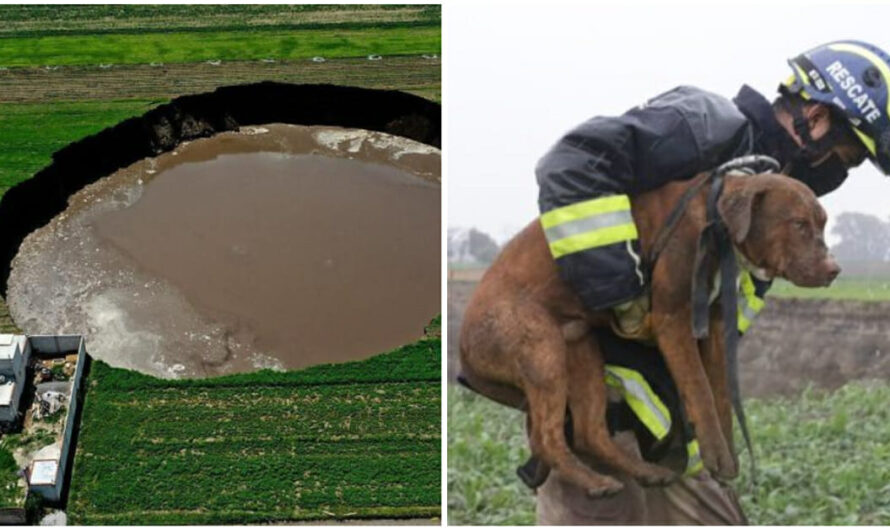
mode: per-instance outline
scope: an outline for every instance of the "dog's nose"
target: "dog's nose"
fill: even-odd
[[[833,257],[829,256],[826,261],[827,261],[827,269],[828,283],[830,283],[841,273],[841,268]]]

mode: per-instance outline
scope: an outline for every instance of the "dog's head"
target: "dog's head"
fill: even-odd
[[[718,202],[718,210],[737,249],[760,272],[755,274],[769,278],[782,277],[799,286],[806,287],[828,286],[839,274],[840,268],[826,246],[823,233],[827,218],[814,193],[803,183],[783,175],[763,174],[752,176],[727,176],[724,192]]]

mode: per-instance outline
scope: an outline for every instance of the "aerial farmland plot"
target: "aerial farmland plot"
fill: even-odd
[[[436,337],[361,362],[322,366],[295,372],[263,372],[193,380],[162,380],[97,363],[92,368],[74,470],[68,509],[69,521],[75,524],[208,524],[362,518],[431,518],[439,515],[440,489],[440,385],[439,342]]]
[[[82,333],[93,360],[85,377],[82,410],[64,501],[43,507],[34,495],[28,496],[28,523],[49,514],[75,524],[226,524],[399,519],[433,524],[440,515],[441,428],[438,251],[441,63],[441,15],[439,6],[260,6],[92,5],[88,6],[0,6],[0,240],[4,240],[0,272],[0,333]],[[283,276],[272,280],[263,272],[209,281],[213,266],[229,261],[231,274],[270,260],[258,250],[290,240],[293,260],[305,257],[285,218],[267,222],[282,232],[223,243],[223,255],[197,262],[194,279],[179,284],[131,255],[114,262],[132,269],[102,271],[90,290],[58,272],[53,256],[75,264],[51,245],[28,257],[19,254],[27,245],[66,241],[115,250],[114,244],[67,233],[71,227],[93,229],[95,218],[76,218],[83,203],[100,210],[129,196],[125,210],[172,178],[164,168],[256,162],[268,171],[232,170],[229,187],[274,171],[283,160],[296,165],[280,174],[334,175],[329,188],[289,181],[267,209],[285,213],[313,203],[311,188],[331,198],[366,197],[353,222],[368,230],[358,215],[400,223],[405,231],[392,246],[347,242],[312,256],[311,269],[276,265]],[[410,216],[412,224],[368,212],[371,191],[380,205],[403,189],[419,198],[390,216]],[[232,310],[214,296],[220,293],[249,305],[233,285],[259,297],[256,304],[278,327]],[[355,297],[342,301],[321,288],[288,292],[288,274],[299,280],[314,274]],[[189,343],[188,360],[177,342],[163,343],[140,327],[155,318],[158,326],[200,324],[201,329],[166,329],[164,335]],[[46,215],[11,237],[12,220],[32,214],[21,196],[47,207]],[[61,319],[48,321],[45,309],[32,304],[52,290]],[[399,282],[396,289],[361,276],[384,268]],[[45,258],[47,278],[15,280]],[[397,334],[383,333],[388,314],[404,319]],[[3,460],[0,465],[15,482],[20,464]],[[22,506],[22,494],[4,497],[1,508]],[[117,302],[130,300],[141,314],[120,312]],[[207,280],[207,290],[196,299],[185,291]],[[126,276],[137,289],[124,293],[114,282]],[[134,130],[144,142],[131,146],[119,141]],[[152,305],[159,288],[171,305]],[[26,438],[0,435],[0,447]],[[343,249],[361,248],[362,258],[350,258]],[[359,180],[367,173],[391,188]],[[417,245],[410,257],[398,253],[412,241]],[[110,139],[107,149],[82,150]],[[162,346],[147,354],[141,347],[149,343]],[[435,293],[425,294],[435,271]],[[293,346],[278,356],[274,344]],[[191,244],[177,250],[182,263]],[[98,271],[78,262],[82,273]],[[280,101],[281,115],[268,111]],[[78,180],[62,184],[54,175]],[[340,116],[360,114],[352,123]],[[333,108],[312,114],[320,104]]]

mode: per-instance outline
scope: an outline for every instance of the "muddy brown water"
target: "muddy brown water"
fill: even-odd
[[[25,332],[86,332],[92,354],[113,364],[165,376],[208,375],[266,367],[299,368],[315,364],[360,359],[417,340],[430,319],[440,312],[440,216],[439,151],[399,138],[365,131],[273,125],[196,141],[166,155],[136,164],[73,196],[68,210],[24,242],[10,276],[9,310]]]

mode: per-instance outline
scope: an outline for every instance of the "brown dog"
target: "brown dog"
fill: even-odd
[[[527,410],[531,451],[546,465],[593,496],[614,493],[623,487],[617,480],[594,472],[577,458],[567,446],[563,426],[566,409],[571,410],[576,448],[649,485],[665,483],[674,477],[672,471],[627,455],[612,443],[605,421],[606,398],[603,357],[588,333],[592,327],[609,326],[610,312],[589,312],[559,276],[540,224],[536,219],[510,241],[482,279],[465,312],[460,338],[461,372],[473,389],[503,404]],[[711,311],[710,338],[699,342],[692,337],[691,285],[697,239],[705,224],[707,186],[692,199],[652,271],[651,327],[698,439],[704,466],[720,477],[735,478],[738,464],[732,451],[732,420],[722,340],[720,311]],[[754,176],[728,176],[717,208],[739,253],[755,275],[762,278],[783,277],[800,286],[828,286],[840,270],[824,244],[823,233],[826,215],[808,186],[782,175],[763,174]],[[633,199],[632,211],[644,253],[650,248],[670,212],[684,191],[707,175],[688,181],[671,183]]]

